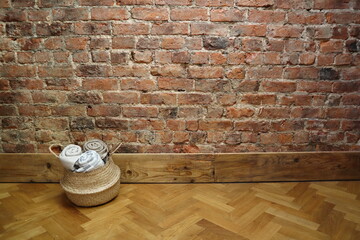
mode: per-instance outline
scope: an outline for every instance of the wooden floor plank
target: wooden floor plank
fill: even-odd
[[[248,240],[285,240],[338,239],[357,240],[360,236],[360,202],[358,192],[353,189],[360,188],[360,180],[350,182],[330,182],[256,183],[218,184],[122,184],[119,196],[109,203],[101,206],[90,208],[82,208],[72,205],[66,198],[59,184],[34,183],[30,184],[19,183],[7,184],[0,184],[0,239],[130,239],[140,239],[203,240],[207,239]],[[296,207],[284,203],[295,203]]]

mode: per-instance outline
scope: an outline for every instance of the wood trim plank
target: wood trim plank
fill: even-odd
[[[193,182],[204,183],[229,182],[287,181],[330,180],[360,180],[360,152],[308,152],[288,153],[240,153],[198,154],[113,154],[113,160],[121,169],[122,175],[120,180],[124,183],[189,183]],[[63,169],[58,159],[51,154],[45,154],[1,153],[0,158],[0,182],[58,182],[63,173]]]

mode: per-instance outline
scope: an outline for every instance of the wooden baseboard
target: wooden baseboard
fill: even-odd
[[[188,183],[193,182],[204,183],[227,182],[248,182],[271,181],[299,181],[322,180],[360,180],[360,152],[300,152],[296,153],[244,153],[222,154],[113,154],[113,160],[122,170],[122,183]],[[63,168],[58,160],[52,154],[22,154],[2,153],[0,157],[0,182],[58,182],[62,175]]]

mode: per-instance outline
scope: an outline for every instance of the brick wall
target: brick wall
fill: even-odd
[[[0,0],[0,100],[1,152],[46,152],[51,143],[82,143],[88,138],[100,138],[109,143],[124,142],[121,152],[218,152],[275,151],[360,150],[359,136],[360,126],[360,1],[354,0],[121,0]]]

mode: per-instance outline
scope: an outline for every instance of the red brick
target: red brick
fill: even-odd
[[[137,49],[158,49],[160,44],[160,40],[156,38],[140,38],[137,43],[136,46]]]
[[[45,48],[55,50],[53,49],[58,49],[62,48],[63,44],[63,40],[57,37],[53,38],[47,38],[44,42],[44,44]]]
[[[270,104],[272,105],[276,103],[276,95],[272,94],[244,94],[241,99],[241,102],[246,104],[257,105],[263,105]]]
[[[132,57],[134,62],[139,63],[148,63],[152,62],[153,58],[152,57],[152,52],[150,51],[135,51],[133,52],[132,53]]]
[[[246,52],[255,51],[261,51],[263,48],[263,44],[262,40],[258,39],[244,39],[242,42],[243,46],[243,50]]]
[[[66,38],[65,42],[66,46],[67,49],[72,50],[84,50],[88,44],[88,38],[86,37],[75,37],[71,38]]]
[[[194,21],[207,20],[208,18],[207,9],[199,8],[176,8],[171,10],[171,14],[170,16],[171,20],[176,21]]]
[[[76,21],[87,20],[89,19],[88,14],[88,10],[84,8],[60,8],[52,10],[53,15],[53,19],[57,21]]]
[[[209,53],[207,52],[193,52],[191,58],[192,63],[195,64],[205,64],[209,63]]]
[[[230,82],[226,80],[220,80],[204,79],[200,79],[195,81],[195,89],[196,91],[207,92],[229,92],[231,88]]]
[[[208,107],[207,109],[206,118],[222,118],[224,115],[224,108],[220,107]]]
[[[245,18],[245,11],[243,11],[236,9],[212,9],[210,13],[210,17],[211,21],[216,22],[234,22],[243,21]]]
[[[225,110],[227,111],[226,116],[229,118],[245,118],[253,116],[255,113],[256,112],[252,109],[246,108],[239,108],[229,107]]]
[[[227,56],[225,54],[219,53],[211,53],[210,56],[210,64],[217,65],[221,65],[226,63],[227,61]]]
[[[302,33],[304,29],[303,27],[295,26],[278,26],[270,25],[269,28],[269,35],[270,37],[279,38],[300,38]]]
[[[118,92],[112,92],[108,91],[103,93],[103,98],[105,103],[110,103],[129,104],[134,104],[139,103],[139,93],[135,92],[126,91]]]
[[[172,52],[168,51],[156,51],[155,54],[155,61],[156,63],[165,64],[171,63]]]
[[[128,58],[129,58],[127,53],[123,52],[111,52],[111,63],[114,64],[124,64],[128,62]],[[108,52],[99,52],[103,54],[104,54],[104,58],[102,58],[103,62],[107,62],[108,60]]]
[[[75,33],[81,35],[110,35],[111,33],[111,27],[110,23],[106,23],[90,22],[79,22],[75,23]],[[116,35],[116,25],[114,29]]]
[[[327,117],[330,118],[336,118],[353,119],[359,119],[360,115],[360,112],[358,108],[354,107],[352,108],[329,108],[327,112]]]
[[[0,66],[0,76],[3,77],[31,77],[35,76],[35,67],[30,65],[26,66],[8,65],[4,65]]]
[[[157,117],[158,113],[158,108],[156,107],[123,107],[123,115],[126,117],[146,117],[148,118]]]
[[[120,106],[116,105],[93,105],[87,108],[87,112],[88,116],[95,116],[114,117],[119,116],[120,112],[121,114],[121,110]]]
[[[192,78],[198,78],[202,79],[209,78],[223,78],[224,74],[224,69],[221,67],[200,67],[190,66],[189,69],[189,73]]]
[[[111,70],[109,66],[101,65],[79,65],[76,70],[76,74],[77,76],[86,77],[90,77],[99,76],[97,77],[106,76],[110,76],[110,74]]]
[[[250,10],[249,13],[248,19],[250,22],[263,23],[277,23],[284,22],[285,20],[286,12],[282,12],[269,10]]]
[[[32,24],[27,22],[21,22],[17,23],[10,23],[6,24],[6,32],[8,36],[32,36],[33,32],[32,29]]]
[[[3,147],[4,152],[11,153],[33,153],[35,152],[35,148],[34,144],[13,144],[7,143],[9,144],[2,144],[2,149]]]
[[[344,80],[360,80],[360,72],[358,68],[359,67],[348,67],[350,68],[346,68],[342,70],[342,75]]]
[[[61,7],[70,6],[74,4],[74,0],[40,0],[38,4],[40,8],[41,7],[45,7],[47,8],[56,7]],[[23,1],[21,0],[17,0],[18,2]]]
[[[220,7],[233,6],[234,2],[234,0],[196,0],[196,5],[200,6],[215,7]]]
[[[34,55],[35,62],[38,63],[43,63],[50,62],[51,60],[51,53],[49,52],[36,52]]]
[[[158,5],[165,5],[178,6],[191,5],[191,0],[155,0],[155,4]]]
[[[352,61],[352,55],[350,54],[340,54],[335,57],[335,65],[350,65]]]
[[[154,66],[151,69],[151,73],[153,76],[172,77],[184,77],[185,75],[185,70],[183,66],[174,64],[172,65]]]
[[[233,122],[229,120],[200,120],[199,123],[199,130],[210,131],[228,131],[233,129]]]
[[[84,51],[82,52],[77,52],[73,53],[73,61],[77,63],[86,63],[90,61],[88,52]]]
[[[310,108],[296,107],[298,108],[293,108],[291,112],[291,117],[296,118],[325,118],[326,114],[326,113],[324,109],[316,108]]]
[[[161,44],[161,48],[166,49],[180,49],[184,47],[185,43],[185,42],[184,38],[173,38],[167,37],[169,38],[163,38]]]
[[[229,30],[221,24],[209,23],[193,23],[190,25],[191,31],[191,35],[208,35],[225,36]]]
[[[243,69],[244,68],[234,68],[232,69],[228,72],[226,73],[226,77],[230,79],[244,79],[245,77],[245,73]]]
[[[135,38],[133,37],[114,37],[112,40],[112,48],[115,49],[131,49],[135,47]]]
[[[181,131],[185,130],[185,121],[183,120],[167,120],[166,123],[168,129],[175,131]]]
[[[17,108],[16,110],[15,106],[11,105],[0,105],[0,116],[14,116],[18,115],[17,112]]]
[[[229,53],[228,56],[228,64],[235,65],[239,64],[243,64],[245,61],[245,54],[243,53],[232,52],[234,53]]]
[[[258,91],[259,85],[258,81],[256,80],[244,80],[239,82],[238,82],[234,84],[234,90],[236,91],[243,92],[247,92]]]
[[[49,20],[50,15],[50,11],[48,10],[29,10],[28,13],[28,20],[31,21],[45,21]]]
[[[335,54],[319,54],[317,58],[318,58],[317,65],[320,66],[329,66],[334,64],[335,56]]]
[[[169,105],[175,105],[176,103],[176,95],[172,93],[143,93],[140,98],[140,102],[143,104],[162,105],[162,104]]]
[[[230,106],[235,104],[236,102],[237,97],[236,94],[226,93],[222,94],[217,95],[217,102],[221,105],[226,106]]]
[[[276,3],[276,7],[281,9],[311,9],[313,5],[313,1],[294,0],[277,0]]]
[[[297,91],[303,91],[311,93],[312,92],[331,92],[332,90],[332,83],[330,82],[324,81],[320,82],[310,81],[299,81],[297,85]]]
[[[184,106],[186,107],[180,107],[178,110],[178,116],[179,118],[194,119],[201,117],[204,112],[204,110],[201,106],[195,107],[188,106],[190,107]]]
[[[240,0],[236,2],[237,7],[238,6],[242,6],[257,7],[269,7],[274,5],[274,0]]]
[[[325,18],[323,13],[311,13],[307,11],[300,11],[298,12],[289,12],[288,15],[288,22],[294,24],[321,24],[324,22]]]
[[[253,67],[255,68],[250,68],[247,73],[249,78],[252,79],[261,79],[265,78],[272,79],[278,79],[282,77],[282,73],[283,69],[280,67],[263,67],[257,68]]]
[[[94,20],[124,20],[128,19],[128,13],[126,9],[124,8],[111,8],[107,7],[105,8],[92,8],[91,11],[91,19]]]
[[[349,8],[349,0],[314,0],[314,8],[317,9],[345,9]]]
[[[122,77],[147,77],[149,74],[149,70],[147,66],[141,65],[134,65],[130,66],[126,65],[124,66],[113,66],[113,76]]]
[[[291,95],[289,96],[282,96],[280,99],[279,104],[281,105],[285,105],[292,106],[290,105],[301,106],[310,106],[313,98],[313,96],[307,95]]]
[[[231,36],[255,36],[262,37],[266,36],[266,34],[267,28],[266,30],[266,25],[234,25],[236,26],[232,27],[230,32]]]
[[[270,108],[264,108],[260,109],[259,115],[258,113],[259,118],[273,119],[284,118],[289,118],[290,116],[290,109],[288,108],[283,108],[274,107]]]
[[[152,80],[148,80],[130,79],[125,79],[121,80],[121,89],[128,90],[133,90],[148,91],[155,90],[157,87],[156,82]]]
[[[129,128],[129,122],[128,120],[115,117],[106,117],[104,118],[96,118],[96,126],[99,128],[111,129],[122,130],[128,130]]]
[[[174,52],[172,55],[172,63],[189,63],[190,61],[190,56],[188,52]]]
[[[263,81],[262,83],[262,87],[263,91],[268,92],[294,92],[296,89],[296,82],[288,81]]]
[[[109,49],[111,45],[110,38],[92,38],[90,41],[90,49]],[[126,39],[129,39],[127,38],[120,40],[122,41],[117,40],[115,40],[119,38],[114,38],[113,41],[114,42],[118,41],[118,43],[121,42],[122,44],[123,40],[126,42]],[[131,46],[132,47],[134,46],[134,42]],[[113,48],[115,48],[114,46],[117,44],[115,44],[114,43]]]
[[[13,9],[11,10],[2,10],[0,13],[0,21],[5,22],[22,22],[26,20],[26,16],[24,11],[20,10]]]
[[[342,101],[344,105],[359,105],[360,101],[360,95],[356,95],[352,94],[353,95],[346,95],[342,97]]]
[[[148,5],[153,3],[153,0],[116,0],[118,6],[119,5]]]
[[[131,10],[132,16],[132,18],[137,19],[149,21],[164,21],[168,20],[168,17],[169,13],[167,8],[148,8],[140,7],[136,7]]]
[[[301,55],[300,53],[299,59],[299,63],[305,65],[311,65],[315,63],[316,55],[317,54],[311,53],[302,53]]]
[[[72,34],[72,25],[71,23],[55,22],[53,23],[42,23],[36,24],[36,32],[38,36],[64,36]]]
[[[331,40],[329,41],[321,42],[320,45],[320,52],[325,53],[342,52],[343,50],[343,41],[339,40]]]
[[[79,0],[79,5],[82,6],[110,6],[114,5],[115,0]],[[63,0],[62,0],[60,1],[65,1]]]
[[[189,94],[179,94],[178,97],[178,104],[201,104],[201,105],[205,104],[209,104],[212,102],[212,98],[210,94],[191,93],[187,93]]]
[[[158,83],[159,89],[170,90],[185,91],[189,91],[193,89],[194,89],[194,80],[190,79],[174,78],[158,78]]]
[[[53,52],[54,61],[58,63],[69,63],[69,59],[70,53],[68,52]]]
[[[290,79],[317,79],[318,75],[318,69],[310,67],[293,67],[291,68],[286,68],[285,71],[285,78]]]
[[[169,22],[165,23],[154,23],[152,27],[151,34],[158,35],[184,35],[188,34],[188,24],[186,23],[180,23]]]
[[[150,28],[148,24],[140,23],[121,23],[119,24],[114,24],[114,28],[113,31],[115,35],[144,35],[149,34],[149,32]]]

